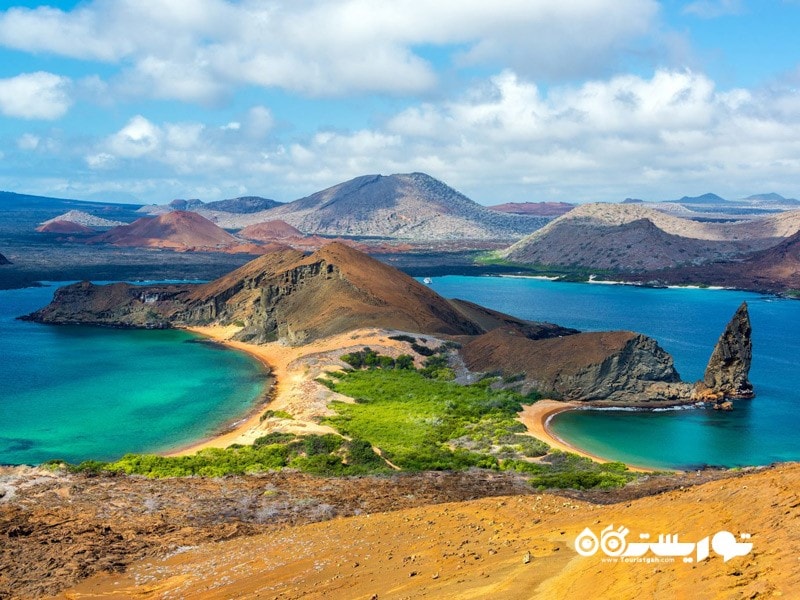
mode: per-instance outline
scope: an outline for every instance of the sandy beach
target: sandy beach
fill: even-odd
[[[524,406],[519,415],[519,419],[527,428],[529,433],[538,439],[548,444],[553,448],[585,457],[600,463],[615,462],[587,452],[566,442],[554,434],[549,428],[548,424],[550,419],[558,413],[576,409],[583,405],[576,402],[558,401],[545,399],[538,401],[532,405]],[[639,472],[649,472],[653,470],[628,464],[628,468],[632,471]]]
[[[369,346],[383,354],[395,356],[407,351],[404,343],[389,339],[392,332],[375,329],[356,330],[322,339],[300,346],[290,346],[275,342],[259,345],[241,342],[229,339],[241,329],[234,326],[197,326],[185,330],[209,338],[230,348],[245,352],[258,359],[268,368],[273,379],[273,387],[266,402],[254,407],[248,416],[234,424],[231,430],[170,452],[169,456],[189,455],[205,448],[223,448],[233,444],[252,444],[255,439],[275,430],[299,434],[337,433],[331,428],[316,422],[319,418],[334,414],[327,406],[333,400],[352,402],[351,398],[335,393],[317,382],[317,378],[332,370],[338,370],[341,365],[337,358],[353,349]],[[277,418],[260,419],[267,409],[288,412],[293,419]],[[423,336],[433,341],[432,336]]]
[[[317,382],[317,378],[332,370],[340,369],[339,356],[357,347],[369,346],[384,354],[395,355],[406,351],[403,343],[388,338],[393,333],[375,329],[358,330],[326,338],[301,346],[289,346],[276,342],[259,345],[231,340],[240,328],[233,326],[201,326],[186,328],[191,332],[209,338],[230,348],[248,353],[263,363],[273,379],[273,386],[266,400],[253,408],[248,415],[236,423],[227,431],[170,452],[169,456],[189,455],[206,448],[223,448],[233,444],[251,444],[258,438],[272,431],[306,434],[336,433],[333,429],[317,422],[322,417],[333,414],[327,406],[333,400],[352,402],[350,398],[337,394]],[[556,449],[580,455],[601,463],[611,460],[587,452],[562,440],[549,429],[548,422],[555,414],[581,407],[580,403],[550,400],[541,400],[531,405],[524,406],[518,417],[530,434]],[[261,420],[263,414],[267,409],[288,412],[293,419],[274,417]],[[652,470],[628,465],[632,471],[646,472]]]

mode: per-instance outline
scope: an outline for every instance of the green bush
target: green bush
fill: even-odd
[[[417,338],[403,334],[399,335],[389,336],[389,339],[397,341],[400,341],[410,343],[416,343],[416,339]]]

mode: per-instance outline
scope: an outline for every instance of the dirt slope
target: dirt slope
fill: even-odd
[[[683,267],[644,274],[641,279],[645,281],[654,280],[678,284],[694,284],[698,282],[735,288],[757,290],[769,292],[784,292],[790,290],[800,290],[800,231],[775,246],[755,253],[742,260],[711,263],[694,267]]]
[[[800,592],[800,492],[800,465],[790,464],[729,479],[604,507],[549,494],[490,498],[338,519],[292,528],[282,532],[208,544],[140,561],[123,574],[95,576],[61,596],[76,599],[131,596],[142,598],[186,597],[205,600],[228,598],[324,598],[328,599],[459,598],[592,598],[622,600],[637,598],[725,598],[796,597]],[[660,563],[603,562],[604,552],[582,557],[575,550],[575,539],[588,526],[598,535],[608,525],[630,529],[626,542],[638,541],[640,534],[660,535],[677,534],[680,542],[696,543],[719,532],[749,533],[753,551],[726,561],[712,548],[707,559],[687,564],[680,557]],[[650,550],[645,558],[658,558]]]
[[[300,237],[304,236],[298,229],[281,220],[272,220],[245,227],[238,232],[240,236],[250,240],[261,241],[267,241],[280,240],[288,238]]]
[[[36,231],[42,233],[78,234],[96,234],[95,230],[89,227],[76,222],[70,221],[56,220],[44,223],[36,228]]]
[[[96,237],[91,241],[107,243],[119,246],[166,248],[182,250],[195,249],[215,249],[233,246],[239,243],[237,239],[207,219],[196,213],[185,211],[174,211],[152,218],[142,218],[129,225],[120,226]]]
[[[742,258],[754,252],[765,250],[776,245],[800,229],[800,210],[789,211],[757,219],[732,223],[701,222],[666,213],[653,207],[638,204],[590,204],[580,206],[512,245],[500,254],[504,257],[518,263],[582,267],[614,270],[622,272],[638,272]]]

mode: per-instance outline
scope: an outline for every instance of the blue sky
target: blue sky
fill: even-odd
[[[162,203],[178,197],[209,200],[252,194],[288,201],[362,174],[424,171],[484,204],[512,201],[618,201],[630,196],[656,201],[712,191],[732,199],[769,191],[800,198],[800,0],[506,0],[500,3],[446,0],[227,1],[221,0],[87,0],[80,2],[9,2],[0,9],[0,189],[61,197]]]

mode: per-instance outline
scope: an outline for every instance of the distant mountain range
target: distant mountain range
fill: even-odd
[[[205,215],[227,229],[236,229],[266,221],[282,220],[306,234],[316,235],[378,237],[415,241],[430,240],[438,241],[472,239],[481,240],[516,239],[541,227],[548,219],[498,213],[476,203],[440,181],[421,173],[388,175],[370,175],[359,177],[308,196],[266,211],[244,215],[215,213]]]
[[[736,222],[701,222],[665,213],[643,203],[623,204],[589,204],[580,206],[512,245],[499,255],[513,263],[557,267],[606,270],[622,274],[637,274],[676,269],[694,269],[696,281],[708,282],[718,265],[728,260],[734,270],[745,261],[756,261],[766,279],[785,280],[786,264],[781,262],[787,253],[776,254],[778,248],[800,230],[800,210],[782,212],[758,218]],[[774,269],[769,268],[771,261],[785,265]],[[699,270],[699,265],[709,265],[703,270]]]

